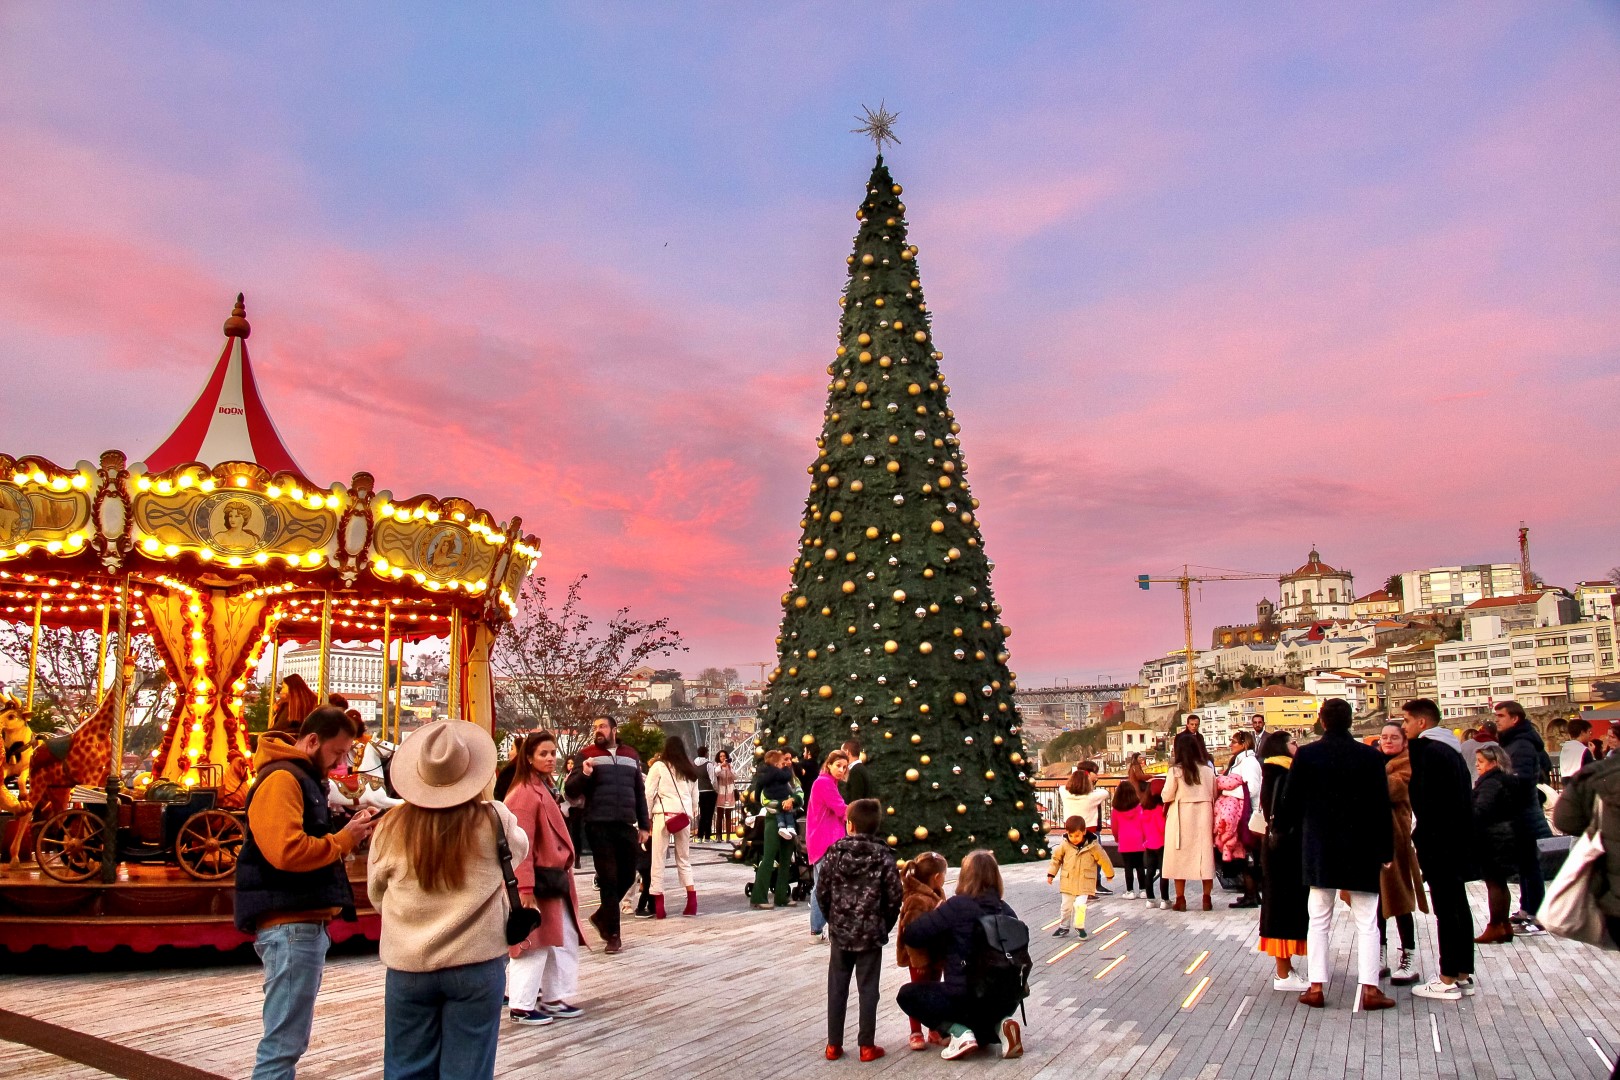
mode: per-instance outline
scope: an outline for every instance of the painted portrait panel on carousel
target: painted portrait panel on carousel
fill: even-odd
[[[21,489],[11,484],[0,484],[0,545],[11,545],[26,535],[32,527],[32,505]]]
[[[467,563],[467,548],[468,534],[460,528],[448,525],[425,532],[418,542],[417,560],[426,572],[442,580],[456,577]]]
[[[195,521],[198,534],[215,551],[228,555],[249,555],[273,546],[281,531],[281,514],[268,501],[251,492],[223,492],[204,500],[196,510]]]

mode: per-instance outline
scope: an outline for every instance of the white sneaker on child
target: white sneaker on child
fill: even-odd
[[[955,1060],[979,1048],[973,1032],[969,1031],[953,1037],[941,1052],[941,1057],[946,1060]]]
[[[782,839],[791,840],[795,838],[797,834],[795,829],[783,827],[778,829],[778,834]]]

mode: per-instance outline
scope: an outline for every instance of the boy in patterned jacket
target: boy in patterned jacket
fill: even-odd
[[[825,1057],[830,1061],[841,1057],[851,973],[855,976],[859,997],[859,1056],[864,1063],[883,1057],[885,1051],[874,1043],[883,948],[898,918],[904,892],[893,854],[876,835],[881,821],[881,806],[876,799],[860,799],[849,805],[846,816],[848,835],[829,846],[819,865],[815,896],[827,920],[830,945],[828,984],[828,1038]]]

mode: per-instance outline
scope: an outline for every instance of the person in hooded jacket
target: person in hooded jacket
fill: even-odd
[[[1021,1029],[1011,1017],[1020,1002],[976,996],[969,973],[981,917],[996,914],[1016,918],[1016,913],[1003,899],[1004,888],[998,864],[990,850],[975,850],[963,858],[955,894],[933,910],[910,922],[902,933],[901,942],[909,951],[926,953],[943,961],[942,983],[910,983],[899,988],[898,1003],[904,1012],[932,1031],[950,1038],[940,1055],[950,1061],[979,1049],[1000,1046],[1001,1057],[1014,1058],[1022,1055]]]
[[[1494,706],[1500,748],[1508,754],[1522,799],[1519,813],[1512,824],[1519,882],[1519,907],[1510,917],[1513,933],[1523,936],[1540,936],[1546,933],[1534,916],[1544,900],[1545,886],[1537,840],[1551,836],[1538,786],[1550,777],[1552,764],[1541,735],[1517,701],[1502,701]]]
[[[847,812],[847,835],[830,846],[822,856],[815,884],[817,902],[826,919],[831,948],[828,973],[828,1037],[825,1057],[832,1061],[841,1057],[851,973],[855,975],[859,996],[859,1058],[865,1063],[883,1057],[885,1051],[874,1043],[883,947],[900,914],[903,892],[899,871],[888,846],[876,836],[882,817],[881,804],[870,798],[851,803]]]

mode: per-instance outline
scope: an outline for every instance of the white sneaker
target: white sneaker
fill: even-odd
[[[1477,989],[1477,981],[1475,976],[1471,975],[1459,978],[1454,985],[1458,987],[1464,997],[1470,997],[1475,996]]]
[[[1168,900],[1160,900],[1158,904],[1160,910],[1164,910],[1166,911],[1170,910],[1171,905]]]
[[[1273,990],[1285,992],[1304,992],[1310,988],[1310,982],[1296,971],[1291,971],[1287,977],[1273,978]]]
[[[1464,994],[1461,986],[1455,983],[1448,984],[1437,978],[1429,982],[1413,987],[1412,992],[1414,996],[1428,999],[1444,1001],[1460,1001]]]
[[[978,1045],[975,1036],[969,1031],[953,1037],[941,1052],[941,1057],[946,1060],[955,1060],[977,1049]]]
[[[1151,898],[1147,898],[1146,905],[1148,910],[1154,909],[1157,905],[1157,901]]]
[[[1402,948],[1397,955],[1398,962],[1390,975],[1390,982],[1394,985],[1408,985],[1418,982],[1420,975],[1416,967],[1416,952]]]
[[[779,838],[790,840],[795,839],[797,834],[795,830],[790,828],[783,827],[778,829]]]

